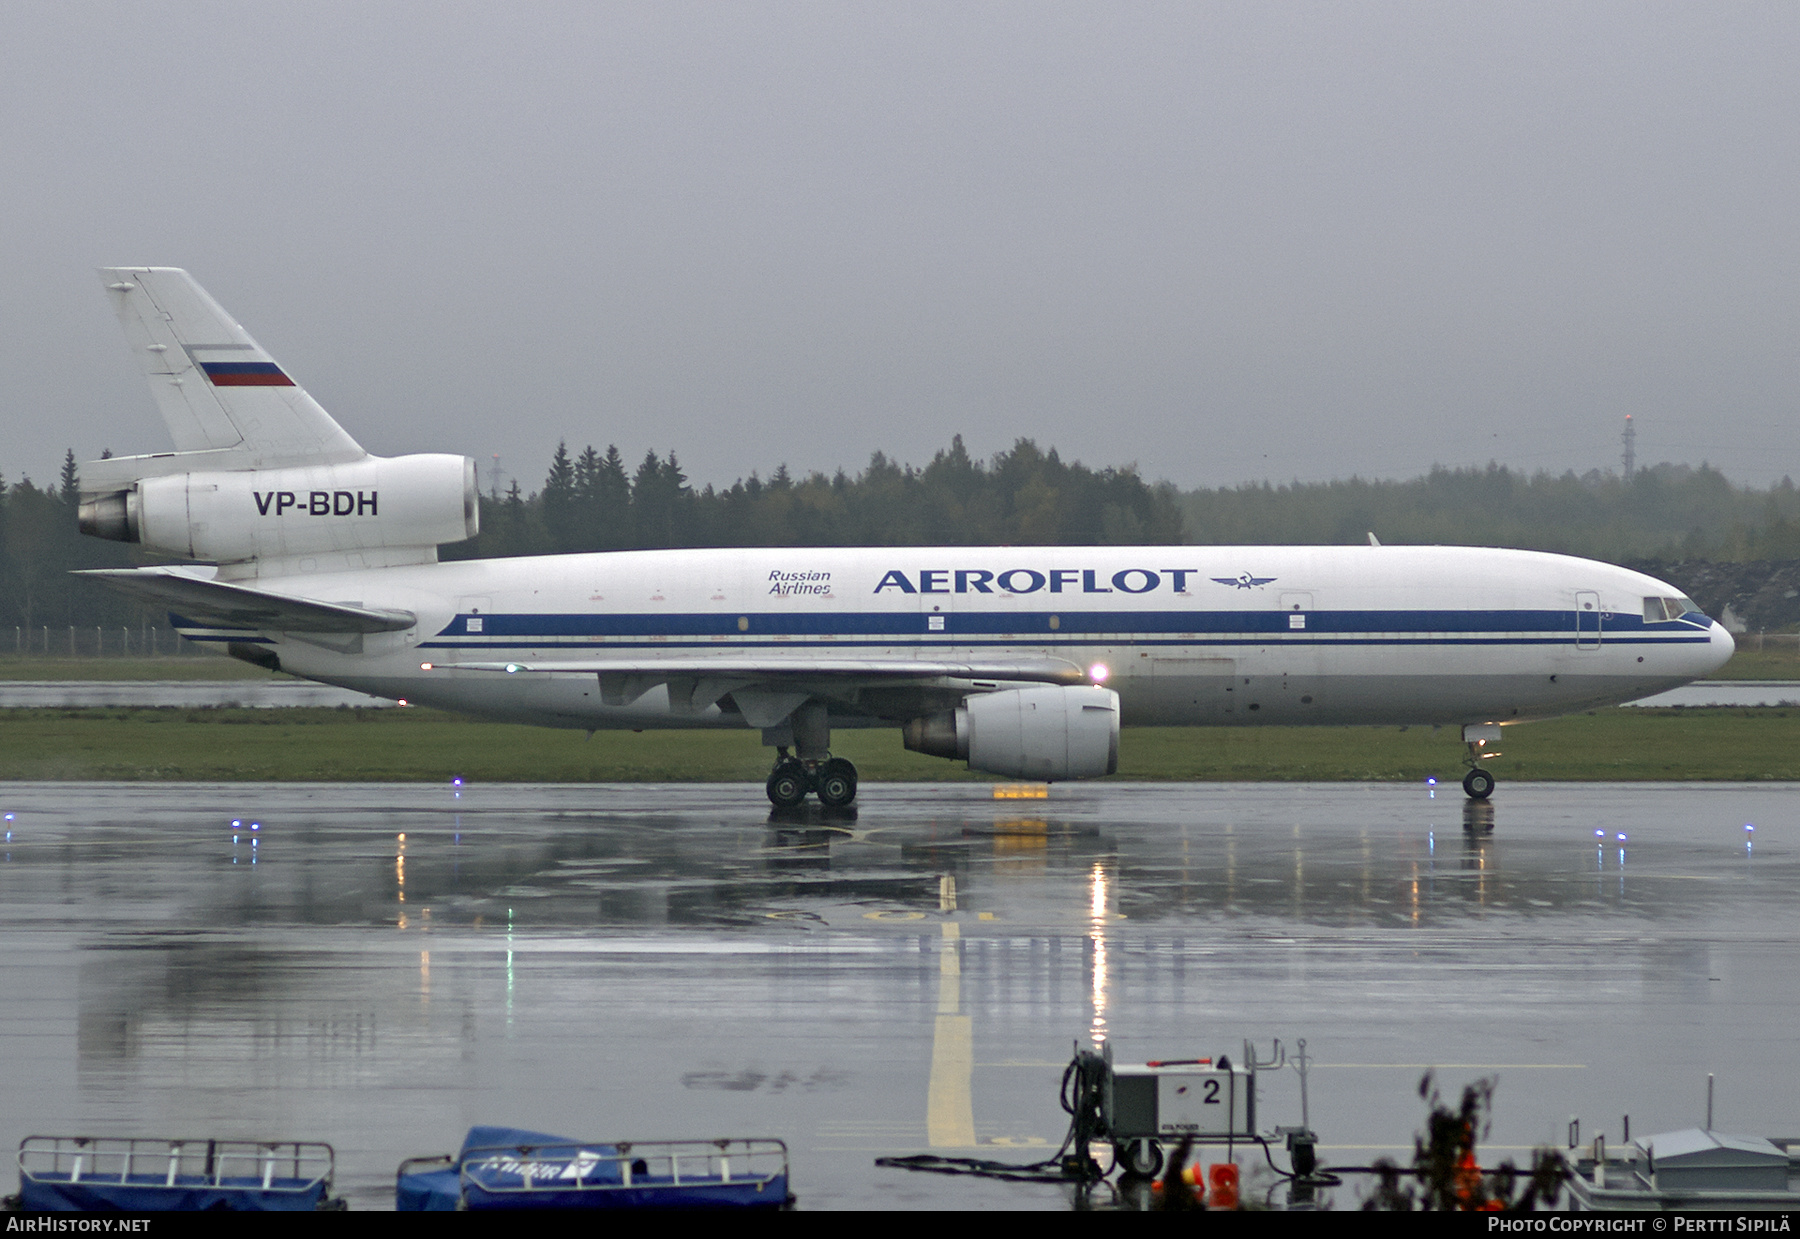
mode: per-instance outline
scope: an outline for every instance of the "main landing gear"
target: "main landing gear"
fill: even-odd
[[[834,757],[810,763],[790,755],[786,747],[777,748],[778,758],[766,784],[767,797],[777,808],[791,808],[800,805],[808,794],[816,794],[821,804],[831,808],[845,808],[853,803],[857,794],[858,777],[855,765],[846,759]]]
[[[786,736],[776,736],[765,730],[765,744],[779,738],[791,738],[798,755],[791,754],[787,743],[775,744],[777,759],[765,785],[769,800],[777,809],[789,809],[799,806],[809,794],[816,794],[821,804],[827,808],[842,809],[852,805],[857,794],[858,778],[855,766],[847,759],[829,756],[829,718],[825,703],[814,700],[805,703],[795,710],[783,730]]]

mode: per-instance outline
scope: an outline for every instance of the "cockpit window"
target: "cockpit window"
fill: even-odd
[[[1643,614],[1645,623],[1657,623],[1680,619],[1685,614],[1701,612],[1699,606],[1692,600],[1684,596],[1674,597],[1645,597]]]

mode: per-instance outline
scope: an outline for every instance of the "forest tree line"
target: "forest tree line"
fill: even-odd
[[[559,444],[541,490],[526,494],[515,480],[504,494],[484,496],[480,537],[444,551],[445,559],[632,549],[755,546],[1165,544],[1183,541],[1183,521],[1173,489],[1146,484],[1132,467],[1093,469],[1023,439],[988,462],[972,458],[959,436],[922,468],[899,464],[877,451],[861,473],[791,475],[784,464],[763,480],[756,472],[724,489],[690,487],[676,455],[649,455],[629,469],[615,446],[601,452],[591,445],[574,455]]]
[[[793,476],[785,466],[720,487],[691,485],[674,452],[627,465],[617,448],[557,449],[538,488],[512,485],[482,494],[480,537],[441,549],[445,559],[674,547],[844,545],[1347,544],[1375,535],[1385,544],[1499,545],[1565,552],[1610,561],[1755,561],[1800,559],[1800,494],[1789,479],[1765,489],[1733,485],[1714,468],[1664,464],[1640,471],[1628,481],[1613,473],[1527,473],[1502,467],[1437,469],[1412,480],[1241,485],[1184,492],[1144,480],[1132,466],[1092,469],[1024,439],[988,460],[971,457],[959,437],[920,468],[875,453],[861,472]],[[158,562],[132,547],[81,537],[75,528],[80,474],[71,452],[56,483],[0,482],[0,628],[159,624],[163,614],[69,574],[72,570]]]
[[[1346,544],[1364,542],[1372,531],[1384,544],[1501,546],[1566,553],[1609,562],[1707,560],[1740,562],[1800,558],[1800,492],[1789,477],[1766,489],[1734,485],[1713,467],[1664,464],[1636,471],[1629,480],[1614,472],[1525,473],[1492,463],[1484,468],[1433,468],[1427,475],[1403,481],[1337,480],[1321,483],[1261,484],[1186,492],[1180,498],[1188,541],[1211,544]]]

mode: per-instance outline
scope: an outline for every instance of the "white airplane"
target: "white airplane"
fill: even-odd
[[[175,442],[175,452],[91,461],[82,467],[81,531],[195,562],[86,574],[166,608],[182,634],[263,666],[381,696],[511,721],[581,729],[755,727],[777,755],[766,789],[775,805],[850,805],[858,787],[854,765],[829,753],[832,728],[900,727],[907,748],[1003,776],[1052,781],[1103,776],[1116,770],[1120,725],[1425,724],[1458,726],[1468,748],[1466,794],[1485,800],[1495,783],[1483,765],[1503,726],[1631,700],[1709,674],[1733,654],[1733,639],[1670,584],[1616,566],[1549,553],[1453,547],[1080,547],[666,550],[438,562],[438,548],[478,532],[476,464],[451,455],[370,456],[182,269],[105,268],[103,280]]]

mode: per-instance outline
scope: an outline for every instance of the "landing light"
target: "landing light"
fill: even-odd
[[[422,662],[420,665],[420,669],[424,671],[429,671],[433,669],[433,663],[429,662]]]
[[[510,674],[518,672],[522,669],[520,665],[515,663],[510,663],[505,666],[505,671]]]
[[[1110,674],[1108,667],[1102,663],[1096,663],[1090,667],[1089,672],[1090,679],[1097,684],[1104,683]]]

